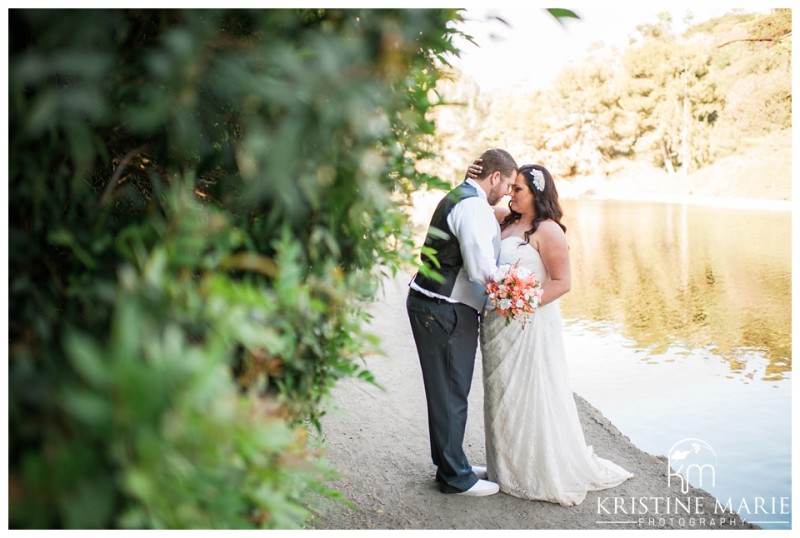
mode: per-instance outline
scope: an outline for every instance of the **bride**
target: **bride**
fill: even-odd
[[[614,463],[598,457],[586,443],[569,383],[558,298],[570,290],[570,269],[569,254],[557,191],[550,173],[540,165],[524,165],[519,170],[515,182],[511,187],[509,209],[495,208],[502,232],[499,264],[517,263],[533,271],[543,283],[542,304],[526,325],[516,320],[506,323],[506,319],[487,307],[483,313],[480,330],[480,343],[483,360],[484,404],[488,479],[497,482],[503,492],[521,498],[554,502],[564,505],[577,505],[583,501],[587,492],[617,486],[634,475]]]

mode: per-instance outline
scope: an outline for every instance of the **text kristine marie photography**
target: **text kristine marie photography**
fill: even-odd
[[[698,488],[712,490],[717,484],[717,455],[712,446],[699,438],[687,438],[675,443],[670,450],[666,463],[666,482],[671,491],[678,489],[677,495],[637,497],[629,496],[602,496],[597,498],[596,512],[599,517],[597,524],[605,526],[634,526],[646,528],[736,528],[742,525],[742,519],[754,525],[767,525],[771,528],[790,528],[791,498],[787,496],[758,496],[737,498],[713,499],[689,494],[691,485]]]

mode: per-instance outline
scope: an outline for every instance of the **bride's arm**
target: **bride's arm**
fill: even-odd
[[[502,223],[506,216],[510,214],[510,211],[508,207],[494,206],[491,208],[494,210],[495,216],[498,222],[498,223]]]
[[[556,222],[550,220],[541,222],[537,230],[539,253],[551,279],[543,285],[542,306],[559,298],[570,290],[571,282],[571,276],[568,246],[564,232]]]

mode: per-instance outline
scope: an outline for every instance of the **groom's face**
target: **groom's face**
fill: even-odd
[[[497,175],[495,179],[495,184],[490,189],[489,193],[487,193],[487,199],[490,205],[494,206],[505,196],[509,193],[510,186],[514,181],[516,177],[516,172],[512,172],[505,177],[501,172],[495,172]]]

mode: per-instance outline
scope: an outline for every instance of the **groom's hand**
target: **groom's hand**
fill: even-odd
[[[482,159],[478,159],[468,166],[467,173],[465,177],[465,181],[467,178],[472,179],[478,179],[484,168],[478,163],[482,163]]]

